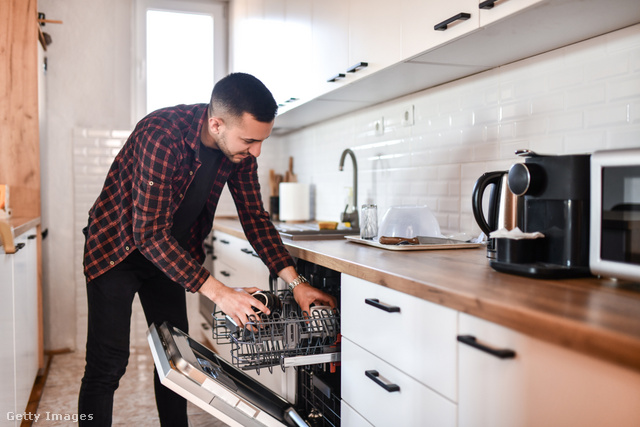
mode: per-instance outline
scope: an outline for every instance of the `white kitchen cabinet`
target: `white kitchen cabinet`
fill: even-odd
[[[15,240],[17,244],[26,245],[14,255],[14,319],[15,323],[16,391],[17,409],[21,411],[26,408],[38,370],[38,331],[37,320],[38,316],[37,301],[37,263],[36,230],[32,229]]]
[[[400,10],[401,40],[400,59],[381,69],[372,67],[345,79],[342,83],[329,87],[330,91],[283,111],[276,121],[276,132],[288,131],[345,114],[349,112],[422,90],[489,69],[543,53],[629,26],[640,22],[640,10],[636,0],[617,0],[613,3],[597,0],[497,0],[492,10],[481,10],[478,5],[485,0],[454,0],[445,2],[433,0],[401,0],[398,4],[384,9],[390,16],[389,23],[368,27],[372,31],[389,32],[395,40],[391,28],[395,28],[396,10]],[[461,13],[469,13],[469,19],[452,22],[445,31],[435,31],[434,26]],[[353,35],[357,26],[351,22],[361,17],[350,15],[348,19]],[[314,62],[332,61],[330,57],[317,57]],[[338,15],[345,13],[342,9],[334,6],[332,10]],[[354,0],[354,5],[365,3],[361,0]],[[349,51],[358,51],[355,45]],[[314,17],[313,31],[317,27]],[[358,78],[365,75],[370,78]]]
[[[341,329],[342,335],[441,394],[453,402],[457,401],[456,378],[457,345],[456,341],[457,325],[457,311],[357,278],[343,274],[341,280],[341,306],[346,307],[341,314]]]
[[[246,72],[258,77],[269,89],[282,110],[294,105],[298,100],[309,98],[311,92],[309,84],[310,78],[312,37],[311,28],[311,14],[312,6],[310,2],[301,2],[294,0],[239,0],[231,3],[231,32],[231,71]]]
[[[341,425],[352,427],[373,427],[372,424],[367,421],[350,406],[343,400],[341,400],[340,413]]]
[[[640,418],[640,373],[550,344],[478,318],[460,313],[459,332],[461,336],[473,336],[479,344],[492,349],[513,350],[516,357],[503,359],[459,342],[459,427],[534,427],[543,426],[566,427],[597,427],[606,426],[627,427],[638,426]]]
[[[319,95],[337,89],[348,82],[346,71],[349,66],[349,3],[342,0],[313,0],[312,21],[312,64],[309,72],[311,76],[311,83],[314,87],[314,95]],[[342,73],[346,77],[332,81],[328,81]]]
[[[456,391],[457,351],[456,347],[457,311],[363,280],[343,274],[341,278],[341,304],[344,308],[341,313],[342,353],[342,400],[373,425],[390,425],[401,413],[403,425],[413,425],[456,426]],[[400,391],[385,390],[389,383],[400,385]]]
[[[3,415],[0,419],[0,426],[19,425],[19,422],[10,420],[8,414],[23,413],[28,403],[30,395],[38,369],[37,285],[37,263],[36,240],[29,236],[35,236],[35,228],[16,238],[14,243],[18,251],[13,254],[5,254],[4,248],[0,248],[0,337],[3,343],[0,352],[0,407]]]
[[[346,402],[371,423],[378,426],[389,426],[401,421],[402,426],[413,426],[456,427],[456,404],[450,401],[403,372],[404,366],[395,367],[343,337],[341,350],[342,362],[342,399]],[[408,348],[396,348],[397,352],[412,351]],[[388,345],[394,347],[393,342]]]
[[[12,426],[17,425],[15,421],[9,421],[5,415],[16,411],[15,382],[14,326],[13,285],[13,259],[14,255],[5,254],[3,247],[0,247],[0,338],[3,344],[0,348],[0,415],[0,426]]]
[[[401,18],[402,26],[402,59],[406,59],[437,46],[444,44],[479,29],[480,25],[478,0],[455,0],[445,1],[404,0],[400,3],[402,14]],[[433,27],[451,19],[450,24],[440,26],[441,30],[437,30]],[[448,63],[457,63],[458,58],[452,58]]]
[[[402,31],[401,30],[400,9],[394,6],[390,6],[387,0],[349,0],[349,68],[359,63],[366,62],[368,66],[354,73],[354,78],[360,78],[386,67],[401,60]]]
[[[236,237],[226,233],[215,231],[213,244],[214,248],[214,277],[229,286],[240,287],[249,287],[254,286],[264,289],[269,289],[269,270],[257,255],[247,240]]]

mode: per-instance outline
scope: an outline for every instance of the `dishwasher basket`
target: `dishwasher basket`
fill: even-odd
[[[291,291],[286,290],[276,293],[282,304],[282,311],[267,315],[261,313],[250,316],[249,322],[240,328],[235,327],[231,319],[218,312],[214,312],[214,323],[213,334],[217,342],[221,342],[223,336],[231,345],[231,357],[233,365],[243,370],[255,370],[259,373],[264,368],[273,373],[273,367],[280,366],[282,370],[289,367],[335,362],[340,361],[340,317],[337,309],[323,308],[312,308],[311,313],[302,312],[295,302]]]

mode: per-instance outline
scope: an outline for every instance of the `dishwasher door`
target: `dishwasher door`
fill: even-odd
[[[228,363],[178,329],[165,322],[161,325],[152,324],[147,334],[154,361],[162,384],[230,426],[309,426],[295,410],[290,403]]]

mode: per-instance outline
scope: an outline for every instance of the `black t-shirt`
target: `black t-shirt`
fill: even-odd
[[[223,154],[220,150],[213,149],[200,144],[200,157],[201,165],[194,177],[192,182],[188,188],[182,202],[175,213],[173,219],[173,225],[171,230],[171,234],[184,249],[189,235],[189,230],[200,214],[206,204],[212,188],[215,176],[218,170]]]

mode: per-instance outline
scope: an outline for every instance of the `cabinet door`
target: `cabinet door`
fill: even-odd
[[[353,77],[358,78],[372,73],[402,60],[401,52],[402,38],[400,12],[400,8],[384,0],[349,0],[349,67],[361,62],[368,62],[368,67],[354,73]]]
[[[16,239],[16,243],[25,245],[14,255],[14,302],[15,318],[16,392],[16,402],[18,411],[23,411],[27,406],[38,368],[37,352],[38,348],[37,303],[37,258],[36,233],[35,228],[25,233]]]
[[[534,427],[543,426],[566,427],[596,427],[607,426],[626,427],[637,426],[640,419],[640,373],[633,371],[532,338],[495,324],[464,314],[460,314],[460,335],[473,336],[481,344],[494,349],[510,349],[516,352],[515,358],[502,359],[459,342],[459,427]]]
[[[456,427],[456,405],[393,366],[378,358],[347,339],[343,339],[341,348],[342,378],[341,383],[342,399],[373,425],[384,426],[400,425],[421,427],[425,426]]]
[[[410,14],[412,10],[420,10],[426,7],[429,9],[421,11],[425,13],[424,25],[416,25],[409,28],[409,34],[405,34],[405,38],[413,38],[420,40],[424,43],[424,50],[430,49],[469,34],[479,29],[479,13],[478,0],[427,1],[425,5],[416,5],[420,1],[416,0],[408,3],[414,5],[405,9],[405,18],[410,22],[416,18],[406,18],[406,14]],[[417,46],[412,46],[408,52],[416,53]],[[434,29],[437,25],[441,30]]]
[[[13,261],[15,254],[9,255],[4,253],[4,248],[0,246],[0,343],[0,383],[0,426],[10,426],[19,425],[14,421],[7,420],[7,413],[16,413],[15,386],[14,325],[13,288]]]
[[[457,315],[456,311],[367,281],[343,274],[341,278],[341,306],[346,307],[341,314],[341,329],[342,335],[446,397],[455,402],[457,398],[456,383],[456,369],[457,358],[456,349]]]
[[[312,23],[312,64],[311,73],[317,95],[331,91],[338,88],[346,83],[346,70],[349,66],[349,10],[348,3],[343,0],[313,0]],[[345,78],[332,81],[328,81],[340,73],[345,74]]]

